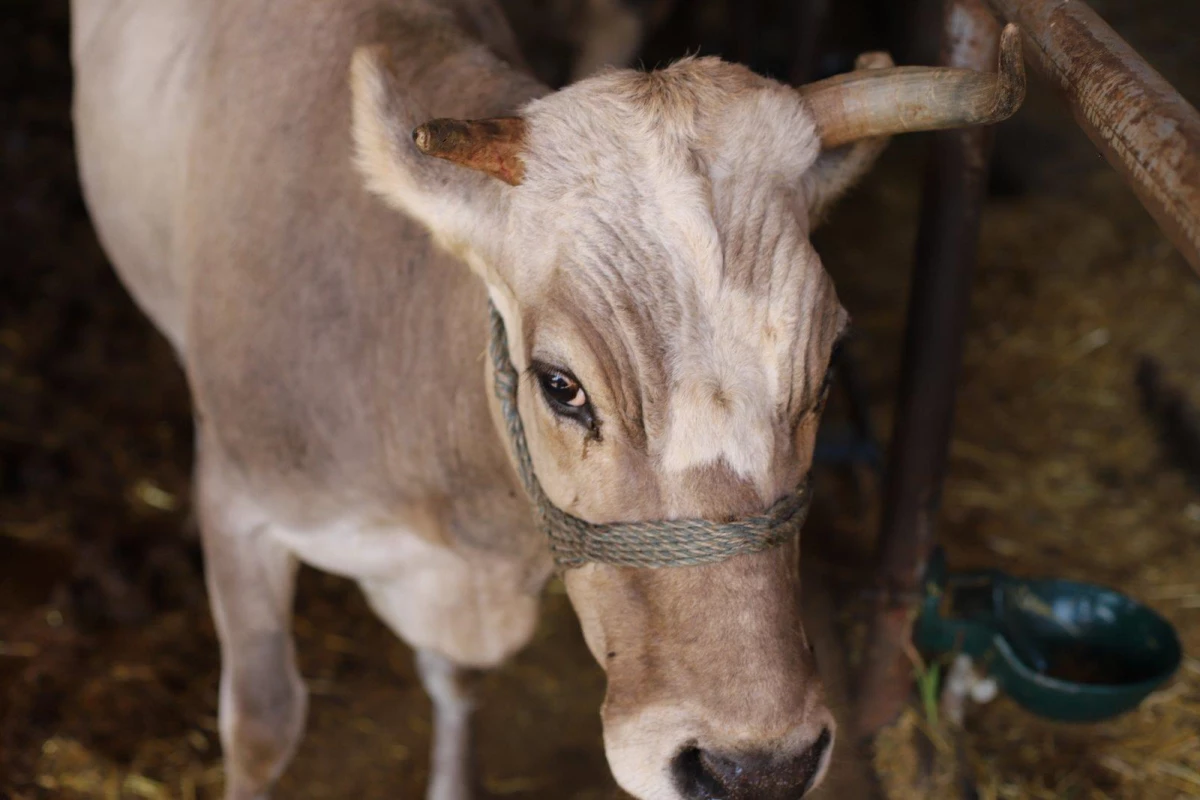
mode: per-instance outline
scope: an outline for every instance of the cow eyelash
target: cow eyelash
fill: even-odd
[[[808,409],[801,413],[796,424],[813,414],[821,412],[830,394],[837,375],[836,365],[846,337],[842,336],[833,346],[827,369],[815,397],[815,401]]]
[[[817,407],[820,408],[828,398],[837,374],[837,360],[841,351],[842,346],[840,340],[833,348],[827,369],[817,394]]]
[[[846,332],[837,339],[832,347],[827,369],[818,394],[818,406],[824,403],[828,397],[838,373],[838,364],[850,334]]]
[[[819,409],[826,401],[831,391],[836,371],[834,367],[830,366],[826,373],[817,395],[817,401],[816,405]]]

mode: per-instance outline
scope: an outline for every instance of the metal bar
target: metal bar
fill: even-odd
[[[998,15],[1022,27],[1028,60],[1062,90],[1078,124],[1116,170],[1121,173],[1152,216],[1196,271],[1200,272],[1200,134],[1200,114],[1086,4],[1077,0],[986,0]]]
[[[935,133],[924,187],[895,428],[891,444],[881,532],[878,546],[880,593],[868,637],[857,697],[857,733],[866,737],[893,720],[902,709],[912,690],[911,626],[925,566],[935,542],[935,525],[950,438],[963,335],[967,320],[972,275],[976,259],[991,135],[986,127]],[[941,64],[985,71],[995,69],[1000,26],[981,0],[948,0],[944,8]]]

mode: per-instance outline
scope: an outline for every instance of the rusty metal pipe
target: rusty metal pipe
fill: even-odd
[[[871,621],[856,701],[856,734],[868,737],[898,716],[912,692],[911,630],[926,565],[935,542],[935,530],[951,432],[955,397],[970,298],[971,279],[977,257],[980,219],[984,200],[991,139],[990,127],[934,133],[932,155],[925,180],[895,427],[891,444],[878,555],[879,600]],[[945,11],[941,62],[946,66],[982,70],[995,68],[999,25],[981,0],[948,0]]]
[[[1122,174],[1145,207],[1195,270],[1200,273],[1200,114],[1086,4],[1077,0],[986,0],[997,15],[1022,27],[1027,59],[1063,92],[1078,124],[1116,170]]]

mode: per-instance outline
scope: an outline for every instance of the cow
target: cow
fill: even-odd
[[[1000,121],[1020,105],[1024,83],[1016,30],[1005,30],[999,73],[893,67],[882,53],[863,56],[856,71],[796,90],[716,58],[686,58],[655,72],[610,69],[552,93],[528,73],[502,13],[492,0],[72,0],[74,112],[81,186],[101,242],[130,294],[172,345],[188,379],[195,415],[195,504],[222,661],[218,714],[229,800],[266,797],[302,738],[307,702],[288,626],[299,562],[356,580],[375,612],[412,647],[435,713],[429,800],[470,798],[468,671],[496,666],[528,642],[538,616],[540,590],[558,566],[590,650],[608,677],[602,716],[605,753],[618,785],[641,800],[790,800],[814,789],[827,772],[837,731],[800,617],[797,528],[801,514],[831,354],[849,319],[808,237],[825,210],[870,167],[890,134]],[[635,550],[604,551],[606,531],[633,532]]]

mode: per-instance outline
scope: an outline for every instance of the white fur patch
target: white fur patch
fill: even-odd
[[[670,771],[671,761],[686,742],[695,741],[698,732],[696,721],[702,718],[702,709],[658,705],[645,708],[634,717],[616,725],[605,719],[604,736],[606,757],[615,780],[622,789],[641,800],[683,800]]]
[[[677,472],[723,460],[735,472],[760,486],[765,483],[772,455],[773,428],[771,423],[776,403],[777,387],[771,379],[773,356],[751,329],[753,317],[747,318],[715,308],[707,318],[693,323],[703,331],[677,354],[673,372],[677,384],[669,399],[669,426],[661,456],[664,468]],[[731,301],[730,306],[742,305]]]

